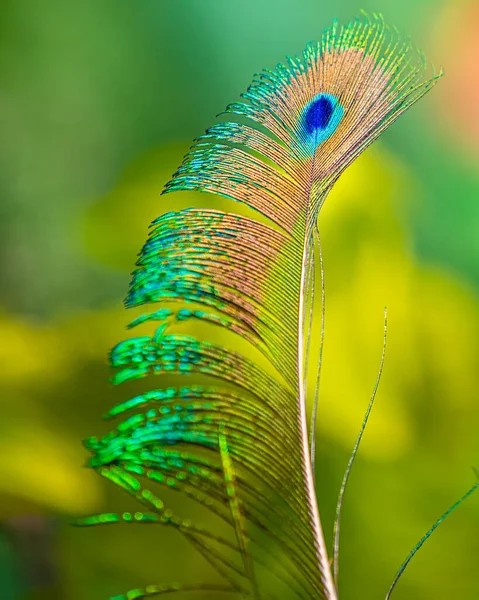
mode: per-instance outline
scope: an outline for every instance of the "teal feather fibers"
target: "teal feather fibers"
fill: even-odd
[[[128,339],[111,350],[114,384],[158,374],[158,388],[136,396],[111,409],[106,417],[123,419],[107,436],[86,440],[92,468],[137,499],[143,511],[119,514],[110,513],[84,518],[83,525],[114,523],[154,523],[173,528],[199,550],[226,582],[209,586],[154,585],[131,591],[117,599],[147,598],[177,591],[208,590],[267,600],[274,597],[259,575],[266,571],[286,585],[294,598],[336,600],[337,596],[317,505],[306,420],[306,376],[310,319],[306,318],[314,284],[315,229],[320,209],[337,177],[384,130],[433,86],[439,76],[426,77],[422,57],[385,25],[381,17],[357,19],[342,28],[335,22],[318,43],[309,43],[301,56],[257,75],[241,100],[226,108],[227,119],[211,127],[196,142],[163,192],[194,190],[214,193],[244,204],[267,217],[269,224],[227,212],[191,209],[164,214],[155,221],[134,272],[126,307],[154,305],[153,310],[130,323],[130,328],[151,328],[147,334]],[[261,351],[270,364],[270,369],[219,344],[184,335],[177,329],[183,322],[211,324],[237,334]],[[175,489],[223,520],[231,535],[215,533],[175,514],[160,495],[163,488]],[[165,388],[164,375],[178,382]]]

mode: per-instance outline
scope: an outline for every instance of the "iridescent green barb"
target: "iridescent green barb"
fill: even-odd
[[[401,566],[394,579],[387,593],[385,600],[389,600],[392,593],[404,572],[412,559],[434,532],[443,522],[443,521],[470,497],[479,487],[479,481],[476,481],[474,485],[457,501],[444,512],[437,520],[434,524],[418,542],[409,554]]]
[[[238,494],[236,483],[236,478],[233,465],[229,451],[226,435],[226,429],[223,422],[220,426],[219,445],[225,479],[226,489],[229,499],[230,509],[235,526],[237,543],[243,560],[243,566],[251,585],[251,591],[255,600],[260,600],[260,593],[258,589],[253,563],[248,548],[248,540],[242,506]]]
[[[333,574],[338,589],[339,563],[339,549],[340,531],[342,507],[345,493],[351,472],[353,466],[372,410],[379,386],[382,375],[386,353],[387,333],[387,310],[385,307],[384,314],[384,328],[383,345],[379,369],[375,384],[357,437],[341,484],[337,504],[336,511],[333,534]]]
[[[318,43],[309,43],[301,56],[258,74],[240,101],[230,105],[224,114],[231,119],[212,126],[196,142],[163,192],[194,190],[218,194],[261,212],[269,224],[227,212],[191,209],[164,214],[156,220],[138,261],[126,302],[127,308],[155,304],[151,311],[130,323],[130,328],[142,327],[145,334],[120,343],[110,352],[115,384],[157,374],[159,387],[124,402],[111,410],[108,416],[124,419],[106,436],[87,440],[91,467],[136,498],[146,512],[98,515],[84,519],[83,524],[122,522],[151,523],[175,528],[211,563],[227,583],[221,589],[249,597],[273,598],[262,582],[261,571],[267,570],[288,586],[296,598],[337,600],[316,499],[306,420],[306,379],[311,319],[307,319],[314,287],[314,233],[320,208],[339,174],[386,128],[433,86],[438,77],[426,78],[422,58],[376,17],[358,19],[342,27],[335,22]],[[261,351],[270,367],[219,344],[184,335],[179,328],[184,322],[212,324],[236,334]],[[160,497],[162,488],[174,489],[208,509],[230,531],[226,535],[177,516]],[[170,587],[151,586],[119,598],[141,598],[173,591]]]

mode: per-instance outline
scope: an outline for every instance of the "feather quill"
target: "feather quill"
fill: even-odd
[[[158,305],[129,325],[133,328],[155,325],[155,333],[126,339],[111,350],[114,384],[158,374],[158,387],[115,406],[106,417],[123,419],[107,436],[86,440],[92,468],[136,498],[149,512],[99,515],[85,518],[82,523],[153,522],[174,528],[194,545],[226,580],[224,586],[155,586],[131,591],[120,599],[144,598],[183,589],[216,589],[255,598],[273,598],[256,577],[255,568],[269,569],[289,586],[295,598],[337,600],[316,498],[306,412],[306,384],[310,321],[308,314],[314,282],[315,230],[319,212],[331,187],[347,166],[394,121],[433,86],[441,74],[427,77],[423,58],[384,23],[381,16],[362,17],[341,28],[336,21],[317,43],[309,43],[301,56],[258,74],[240,101],[227,106],[224,119],[198,138],[163,193],[190,190],[214,193],[249,206],[268,218],[268,223],[221,211],[189,209],[162,215],[154,223],[135,270],[125,306]],[[259,349],[270,363],[270,369],[222,345],[184,335],[176,330],[183,322],[213,324],[237,334]],[[207,508],[230,527],[231,537],[216,534],[174,514],[159,496],[162,487],[178,491]],[[179,385],[166,387],[161,378],[174,375]],[[197,377],[207,378],[208,384],[191,383]],[[264,546],[275,560],[264,560]]]

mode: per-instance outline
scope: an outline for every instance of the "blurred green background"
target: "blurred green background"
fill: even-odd
[[[244,0],[238,3],[227,0],[1,0],[0,17],[0,599],[100,600],[146,583],[205,580],[205,565],[169,533],[151,528],[121,526],[95,530],[70,528],[70,519],[86,513],[129,508],[133,503],[85,469],[81,439],[106,430],[100,416],[121,397],[109,382],[106,352],[121,339],[130,316],[121,308],[131,270],[151,220],[164,211],[199,202],[195,196],[158,196],[192,141],[248,86],[253,73],[301,50],[307,40],[317,39],[335,16],[347,21],[363,9],[383,12],[387,21],[411,36],[435,64],[445,66],[446,76],[432,92],[389,130],[342,178],[325,205],[320,221],[326,265],[327,305],[325,360],[318,431],[318,496],[329,541],[338,487],[376,376],[381,352],[383,305],[389,309],[389,346],[381,388],[345,502],[340,586],[342,600],[383,598],[401,561],[426,529],[475,480],[470,466],[479,464],[479,92],[479,3],[463,0],[365,0],[359,7],[354,0]],[[479,495],[466,503],[418,554],[394,595],[399,600],[477,600],[479,587]],[[234,211],[236,207],[216,201],[215,205]]]

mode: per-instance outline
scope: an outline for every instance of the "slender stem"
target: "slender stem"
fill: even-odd
[[[309,298],[309,313],[308,334],[306,343],[305,366],[304,377],[305,397],[307,397],[307,387],[309,360],[310,356],[311,338],[311,334],[314,315],[315,282],[315,274],[314,270],[315,266],[315,259],[314,244],[311,244],[311,250],[308,267],[307,268],[308,272],[307,281],[307,287]],[[314,473],[314,465],[313,467],[313,475]]]
[[[325,324],[325,287],[324,266],[321,242],[318,228],[316,228],[318,243],[318,248],[320,268],[321,284],[321,330],[320,337],[319,356],[317,368],[317,375],[315,388],[315,392],[310,430],[311,459],[313,474],[315,470],[315,450],[317,415],[319,399],[319,391],[322,366],[324,342]]]
[[[383,370],[386,351],[387,333],[387,311],[385,308],[384,315],[384,332],[382,353],[379,370],[375,384],[362,424],[353,449],[344,475],[339,494],[336,510],[336,514],[333,533],[334,539],[333,571],[336,588],[338,587],[339,563],[339,549],[340,527],[341,514],[345,491],[347,486],[352,468],[372,409],[379,385]]]

